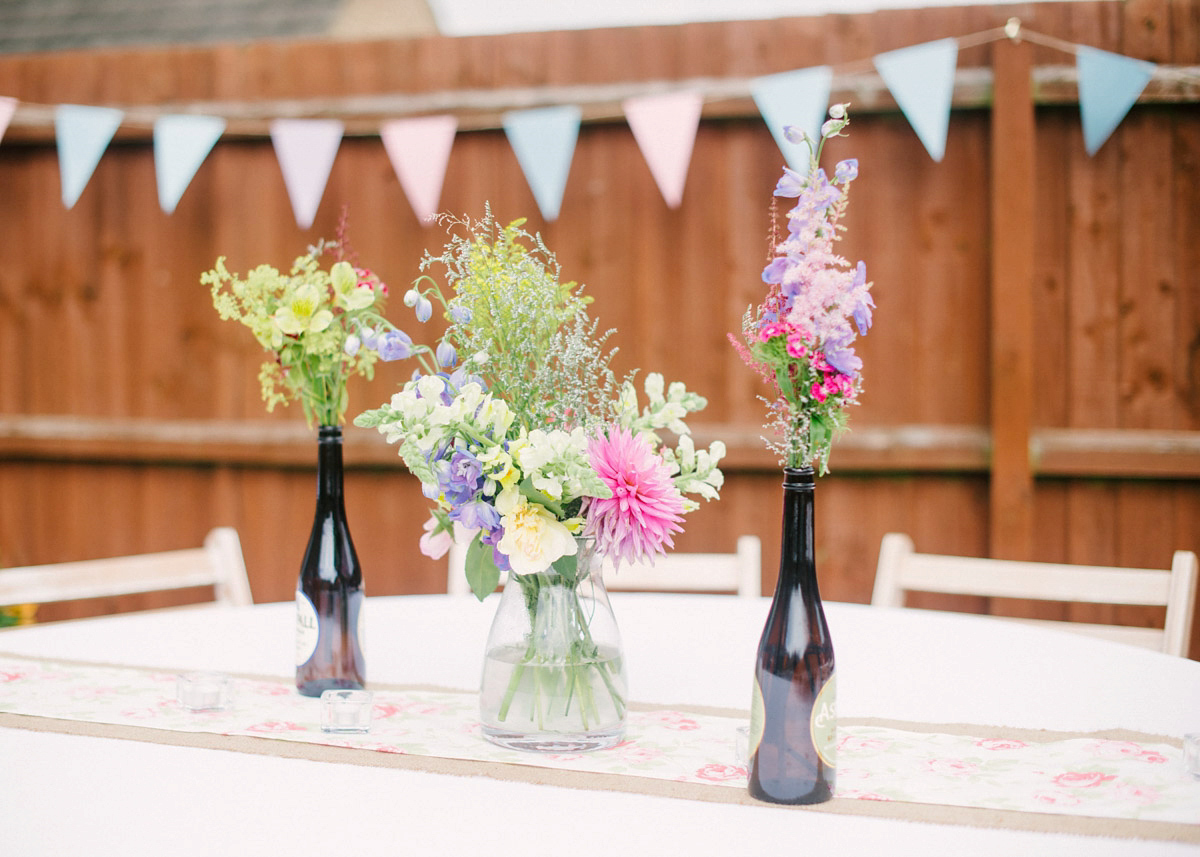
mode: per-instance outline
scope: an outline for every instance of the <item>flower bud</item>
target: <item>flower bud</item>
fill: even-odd
[[[415,313],[419,322],[424,323],[428,321],[432,316],[433,309],[432,304],[427,298],[419,295],[415,308]]]

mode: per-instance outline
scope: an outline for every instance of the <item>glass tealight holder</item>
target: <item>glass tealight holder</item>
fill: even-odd
[[[749,767],[749,726],[744,725],[736,727],[735,736],[735,758],[736,764],[740,767]]]
[[[1200,733],[1190,733],[1183,736],[1183,755],[1185,772],[1192,778],[1200,781]]]
[[[328,733],[366,733],[370,731],[373,708],[373,692],[365,690],[331,689],[323,692],[320,697],[321,713],[321,730]]]
[[[229,708],[232,696],[232,682],[230,676],[221,673],[207,672],[194,672],[178,675],[176,685],[176,694],[178,702],[184,707],[192,711],[200,711],[223,710]]]

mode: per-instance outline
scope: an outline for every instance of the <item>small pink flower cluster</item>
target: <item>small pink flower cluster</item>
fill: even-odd
[[[845,374],[829,364],[824,353],[817,347],[813,336],[804,329],[789,322],[776,322],[765,323],[759,330],[759,341],[765,343],[778,337],[785,338],[787,355],[798,360],[807,360],[811,372],[817,376],[808,387],[809,395],[819,403],[824,403],[831,397],[840,397],[843,403],[852,403],[856,398],[858,390],[853,377]]]

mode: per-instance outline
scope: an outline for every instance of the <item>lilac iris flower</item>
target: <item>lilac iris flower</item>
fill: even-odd
[[[823,344],[823,351],[827,363],[839,372],[847,376],[856,377],[862,368],[862,360],[855,354],[851,344],[853,337],[853,332],[846,327],[827,336]]]
[[[872,308],[876,306],[870,292],[864,292],[862,298],[853,310],[852,315],[860,335],[866,335],[872,324]],[[859,260],[854,285],[856,287],[863,285],[866,281],[865,263]]]
[[[783,174],[777,184],[774,194],[776,196],[790,198],[799,197],[804,190],[806,182],[805,178],[798,173],[787,167],[783,167]]]
[[[492,547],[493,551],[493,561],[497,568],[503,572],[511,571],[511,566],[507,555],[500,551],[497,544],[504,534],[502,528],[498,525],[490,530],[483,530],[481,534],[481,542]]]
[[[836,165],[835,172],[835,182],[842,184],[854,180],[858,174],[858,163],[857,159],[848,159],[840,162]]]
[[[762,278],[765,284],[777,284],[782,282],[783,276],[788,266],[789,260],[785,257],[777,257],[763,269]]]
[[[493,506],[483,501],[477,500],[465,503],[452,511],[449,516],[469,529],[476,530],[484,530],[486,535],[498,528],[500,523],[500,516]]]
[[[454,305],[449,310],[452,320],[457,323],[462,324],[470,322],[472,318],[472,314],[471,310],[465,307]]]
[[[457,450],[452,456],[445,471],[439,473],[439,482],[443,493],[448,501],[456,506],[465,503],[473,497],[481,486],[482,463],[472,454],[464,450]]]
[[[457,354],[453,345],[445,341],[441,341],[438,345],[435,352],[436,359],[439,365],[448,368],[452,367],[455,363],[457,359]]]
[[[841,198],[841,191],[835,186],[829,183],[827,176],[823,169],[818,169],[816,181],[813,190],[813,204],[818,211],[826,209],[835,204]]]
[[[412,339],[402,331],[394,330],[388,332],[379,338],[377,350],[381,359],[387,362],[409,358],[412,354]]]
[[[486,385],[481,377],[468,371],[466,363],[449,375],[448,381],[456,390],[460,390],[468,383],[477,383],[481,388],[486,390]]]

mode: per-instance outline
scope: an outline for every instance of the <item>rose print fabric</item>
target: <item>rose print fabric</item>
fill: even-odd
[[[610,750],[584,754],[542,755],[506,750],[487,743],[479,734],[477,696],[467,692],[376,688],[371,732],[364,734],[328,734],[320,731],[320,700],[299,695],[286,680],[234,678],[228,710],[192,712],[176,702],[176,674],[152,670],[57,662],[0,655],[0,713],[173,731],[263,738],[391,753],[621,775],[744,790],[747,776],[745,761],[737,758],[736,734],[747,718],[678,710],[630,710],[625,741]],[[1121,741],[1085,736],[1039,740],[996,739],[911,728],[850,723],[839,726],[837,746],[837,797],[850,799],[917,803],[1109,818],[1200,824],[1200,784],[1184,774],[1181,749],[1170,741]],[[996,730],[980,727],[980,735]]]

